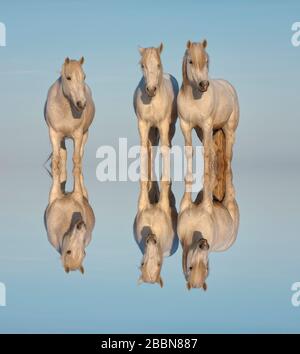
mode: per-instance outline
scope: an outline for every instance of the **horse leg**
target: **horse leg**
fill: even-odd
[[[185,190],[184,195],[181,201],[180,206],[180,212],[182,212],[194,202],[192,202],[192,198],[191,189],[189,183],[186,182],[185,185]]]
[[[49,205],[55,200],[63,196],[63,194],[61,186],[60,174],[59,170],[55,170],[52,174],[52,184],[49,195]]]
[[[193,181],[192,166],[193,153],[192,138],[192,127],[186,122],[182,119],[181,118],[180,123],[181,129],[184,136],[185,144],[185,153],[187,164],[187,169],[185,179],[186,183],[192,183]]]
[[[81,131],[75,133],[73,137],[74,143],[74,147],[73,158],[74,168],[78,168],[81,169],[81,164],[82,162],[80,153],[81,151],[82,143],[83,139],[83,135]]]
[[[170,208],[170,185],[172,184],[167,181],[162,181],[161,184],[160,195],[159,202],[163,210],[167,212]]]
[[[141,151],[141,158],[140,156],[141,161],[140,172],[142,181],[147,181],[149,180],[148,161],[150,157],[148,155],[148,143],[149,131],[150,127],[149,123],[144,121],[141,119],[139,119],[138,124],[139,133],[140,137]]]
[[[225,135],[225,151],[226,169],[228,172],[231,168],[231,164],[233,153],[233,147],[235,140],[235,132],[237,124],[237,119],[236,114],[237,113],[233,112],[230,117],[228,121],[224,126],[223,131]]]
[[[88,200],[88,193],[86,188],[84,184],[84,180],[83,175],[84,174],[80,173],[80,179],[81,189],[85,198]]]
[[[148,171],[149,179],[152,181],[156,180],[156,178],[154,168],[154,146],[157,146],[159,139],[159,135],[158,130],[156,127],[152,127],[149,129],[148,144],[148,159],[149,157],[148,166]]]
[[[83,135],[82,142],[80,150],[80,156],[82,160],[83,157],[85,144],[86,144],[88,137],[88,131],[86,131]]]
[[[138,210],[141,211],[149,207],[150,205],[149,196],[148,185],[148,181],[145,181],[141,180],[140,183],[140,192],[138,202]]]
[[[58,133],[50,127],[49,132],[49,134],[52,146],[52,172],[55,173],[58,171],[60,171],[60,148],[62,137],[63,136],[59,133]]]
[[[160,145],[162,154],[163,162],[163,166],[162,181],[166,181],[170,182],[170,156],[169,135],[169,123],[168,119],[165,119],[165,120],[161,122],[159,126],[160,140]]]
[[[60,146],[60,156],[62,164],[61,167],[61,174],[60,179],[61,183],[62,183],[66,182],[67,178],[67,152],[65,143],[65,139],[64,137],[61,141]]]
[[[82,201],[83,195],[84,195],[82,187],[82,174],[80,169],[78,168],[74,168],[73,171],[73,177],[74,181],[73,190],[73,194],[76,198],[77,200]]]

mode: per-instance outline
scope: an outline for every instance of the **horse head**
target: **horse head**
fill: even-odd
[[[77,113],[82,113],[86,105],[86,95],[85,74],[83,70],[82,66],[84,62],[83,56],[80,60],[71,60],[67,57],[62,67],[61,73],[61,77],[63,92],[65,96],[70,100],[71,106],[75,109]]]
[[[139,280],[139,284],[143,282],[152,283],[152,284],[157,283],[163,288],[163,281],[160,274],[162,266],[163,258],[163,253],[160,246],[158,238],[153,234],[149,234],[146,239],[145,245],[145,249],[140,269],[141,273]]]
[[[156,94],[161,83],[163,76],[163,70],[160,55],[163,49],[163,45],[162,42],[158,48],[151,47],[147,48],[139,48],[140,54],[141,54],[141,58],[140,62],[142,70],[145,83],[145,88],[146,92],[149,97],[154,97]]]

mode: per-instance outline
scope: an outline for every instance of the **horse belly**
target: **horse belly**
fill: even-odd
[[[231,115],[232,111],[228,106],[220,106],[216,111],[213,116],[213,128],[215,129],[219,129],[223,127],[229,119]]]
[[[214,89],[215,93],[214,94],[217,99],[215,99],[215,107],[212,114],[213,120],[213,125],[214,129],[220,129],[226,124],[234,110],[234,106],[235,104],[233,95],[231,87],[229,83],[225,81],[221,80],[216,80],[214,84]]]
[[[233,222],[231,217],[229,213],[225,208],[221,207],[221,208],[214,209],[215,213],[215,235],[214,240],[213,251],[220,251],[218,252],[225,251],[231,244],[231,243],[233,235]]]

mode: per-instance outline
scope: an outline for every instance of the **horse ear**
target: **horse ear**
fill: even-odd
[[[159,53],[161,53],[163,49],[163,43],[160,43],[159,47],[157,49]]]
[[[160,275],[158,282],[161,288],[163,288],[163,281]]]
[[[190,49],[191,45],[191,41],[189,39],[186,44],[187,49]]]
[[[191,288],[191,286],[189,282],[187,282],[186,285],[188,290],[192,289]]]
[[[79,61],[82,66],[84,62],[84,57],[82,56]]]
[[[207,289],[207,285],[205,281],[203,285],[203,290],[206,291]]]
[[[84,273],[84,268],[81,264],[80,269],[80,271],[83,275]]]
[[[145,49],[145,48],[139,46],[138,49],[141,56],[143,56]]]
[[[202,43],[203,47],[206,48],[207,46],[207,41],[205,38]]]
[[[64,268],[66,273],[69,273],[70,270],[69,267],[66,267]]]
[[[69,57],[66,57],[65,60],[65,64],[69,64],[70,60]]]

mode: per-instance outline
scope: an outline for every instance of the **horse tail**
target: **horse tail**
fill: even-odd
[[[226,140],[225,135],[222,129],[218,129],[215,133],[213,137],[214,142],[215,160],[215,173],[216,177],[215,186],[213,191],[213,195],[218,201],[222,201],[225,195],[225,191],[226,185],[225,176],[226,160],[225,156]]]

